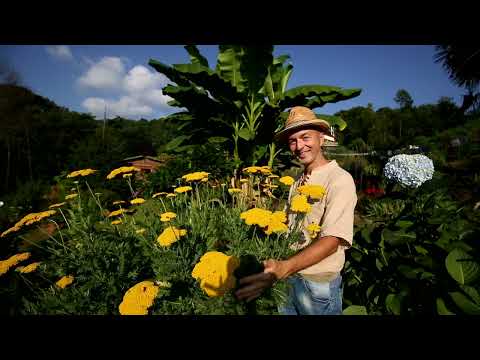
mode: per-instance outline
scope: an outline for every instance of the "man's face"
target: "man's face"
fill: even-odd
[[[317,130],[311,129],[305,130],[300,130],[290,135],[288,139],[288,144],[291,151],[304,166],[308,166],[309,164],[316,160],[321,153],[321,146],[323,145],[324,141],[323,133]]]

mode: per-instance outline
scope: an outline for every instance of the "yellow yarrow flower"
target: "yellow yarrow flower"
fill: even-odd
[[[283,211],[275,211],[272,215],[273,219],[280,222],[286,222],[287,220],[287,216],[285,212]]]
[[[143,281],[128,289],[124,296],[123,300],[119,306],[119,311],[121,315],[148,315],[148,308],[152,306],[160,288],[151,281]]]
[[[311,206],[308,202],[307,197],[306,195],[296,195],[292,198],[291,209],[292,211],[297,212],[307,213],[311,211]]]
[[[172,193],[170,193],[166,195],[167,198],[171,198],[176,197],[176,194]]]
[[[243,191],[241,189],[233,188],[229,188],[228,191],[230,194],[239,193]]]
[[[72,193],[74,194],[70,194],[65,197],[66,200],[72,199],[77,197],[79,195],[76,193]]]
[[[180,239],[180,237],[184,236],[187,234],[187,230],[181,229],[176,228],[176,227],[171,226],[169,227],[168,227],[158,236],[157,241],[161,246],[169,247],[172,244]]]
[[[250,181],[247,179],[240,179],[240,181],[239,179],[240,183],[246,183]]]
[[[321,230],[321,226],[317,225],[319,224],[312,223],[311,224],[307,226],[307,231],[308,231],[311,238],[315,238]]]
[[[62,203],[57,203],[49,206],[49,208],[55,208],[63,206],[63,205],[67,203],[65,202],[60,202]]]
[[[258,208],[255,208],[248,210],[240,214],[240,218],[244,220],[247,225],[258,225],[261,227],[265,227],[270,223],[272,214],[270,211],[263,209]]]
[[[326,191],[324,187],[320,185],[304,185],[297,188],[297,192],[301,194],[306,195],[313,199],[317,199],[315,200],[321,199],[324,195]]]
[[[289,176],[284,176],[279,179],[279,181],[285,185],[290,186],[296,181],[291,177]]]
[[[253,174],[260,173],[264,175],[271,175],[271,171],[270,167],[266,166],[251,166],[243,169],[243,171],[249,173]]]
[[[126,202],[122,200],[117,200],[119,201],[115,201],[111,204],[115,205],[122,204],[126,203]]]
[[[63,289],[72,283],[73,283],[74,279],[75,278],[71,275],[67,275],[69,276],[64,276],[56,282],[56,285],[61,288]]]
[[[21,253],[14,255],[7,259],[2,261],[0,261],[0,276],[6,273],[11,267],[15,266],[22,261],[27,260],[31,255],[31,253],[27,252],[23,253]]]
[[[20,227],[14,226],[10,228],[3,232],[2,233],[0,236],[1,237],[3,237],[12,232],[16,232],[16,231],[20,230]]]
[[[278,233],[285,232],[288,230],[288,226],[285,224],[279,221],[272,219],[264,230],[264,232],[268,235],[272,234],[273,232]]]
[[[116,210],[109,213],[108,217],[112,217],[120,215],[126,212],[126,210],[122,209],[118,209],[120,210]]]
[[[115,220],[110,223],[113,225],[117,225],[122,223],[122,220]]]
[[[41,220],[46,217],[48,217],[56,213],[56,211],[54,210],[48,210],[43,212],[35,213],[31,213],[25,216],[19,221],[11,228],[8,229],[1,234],[0,237],[3,237],[8,234],[12,232],[19,231],[22,226],[26,225],[30,225]]]
[[[80,176],[82,176],[82,177],[90,175],[96,172],[98,170],[88,169],[84,169],[82,170],[78,170],[73,172],[68,175],[67,174],[67,178],[72,178]]]
[[[132,200],[129,202],[133,205],[138,204],[142,204],[146,201],[142,198],[136,198]]]
[[[173,212],[164,212],[166,213],[162,213],[160,219],[163,222],[167,222],[175,218],[176,218],[176,214]]]
[[[21,273],[30,273],[34,271],[38,268],[41,263],[42,262],[35,262],[21,268],[18,268],[18,271]]]
[[[135,231],[137,235],[138,234],[142,234],[147,230],[143,228],[141,229],[139,229]]]
[[[164,195],[168,195],[168,193],[166,192],[158,192],[160,193],[156,193],[152,195],[152,198],[156,198],[157,196]]]
[[[224,295],[228,291],[234,288],[236,283],[236,280],[233,274],[236,268],[240,265],[240,261],[234,256],[229,256],[223,253],[215,251],[211,251],[206,253],[201,257],[199,262],[195,266],[192,272],[192,277],[200,281],[200,286],[205,293],[210,297],[216,297]]]
[[[211,173],[205,172],[196,172],[188,174],[182,176],[182,180],[183,179],[188,182],[197,181],[201,181],[208,178],[208,175]]]
[[[179,193],[184,193],[188,191],[191,191],[192,189],[192,187],[188,186],[181,186],[183,187],[179,187],[174,190],[174,192]]]
[[[112,171],[107,175],[107,179],[109,180],[114,178],[118,175],[121,174],[141,171],[139,168],[133,166],[127,167],[128,166],[123,166]]]

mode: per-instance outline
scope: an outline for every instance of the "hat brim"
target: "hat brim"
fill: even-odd
[[[327,121],[323,120],[310,120],[306,121],[303,121],[295,123],[288,127],[282,130],[274,135],[274,140],[281,142],[285,142],[288,138],[289,135],[293,132],[298,131],[303,128],[309,128],[313,127],[317,128],[326,134],[330,136],[330,125]]]

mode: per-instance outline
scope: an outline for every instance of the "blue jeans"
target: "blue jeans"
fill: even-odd
[[[329,282],[316,282],[305,279],[297,274],[287,279],[287,283],[289,284],[286,302],[278,307],[279,313],[283,315],[342,315],[342,298],[343,292],[341,275]]]

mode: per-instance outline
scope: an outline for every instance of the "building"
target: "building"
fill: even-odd
[[[136,167],[140,169],[142,173],[151,173],[155,172],[158,168],[166,163],[168,159],[161,159],[151,156],[145,156],[141,155],[139,156],[135,156],[123,159],[124,162],[127,162],[128,166],[132,166]]]

